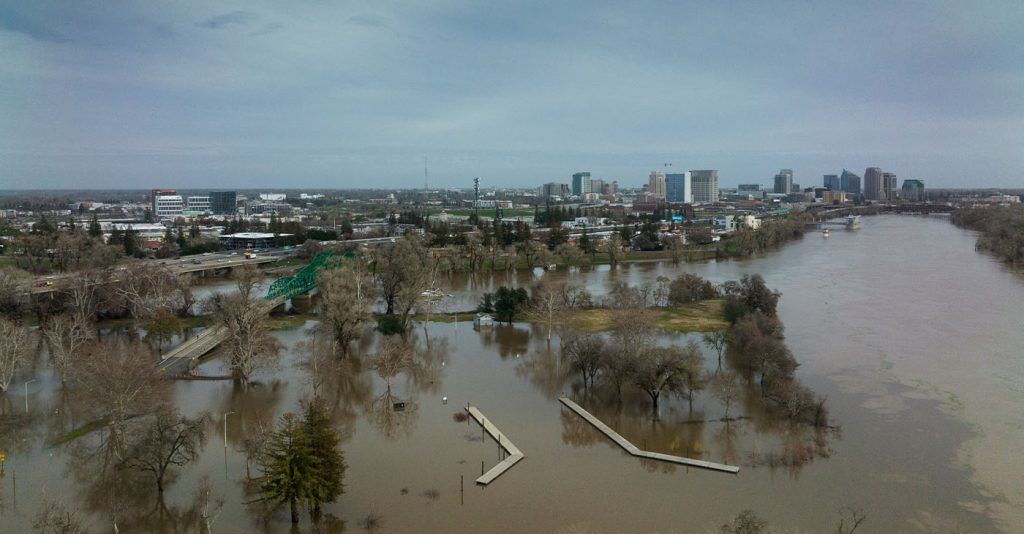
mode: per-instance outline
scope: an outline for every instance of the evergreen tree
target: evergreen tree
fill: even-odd
[[[114,224],[111,233],[108,239],[108,244],[113,245],[123,245],[124,239],[124,232]]]
[[[77,227],[74,219],[72,218],[68,220],[69,231],[73,233],[77,230]]]
[[[176,242],[179,248],[183,248],[187,247],[188,243],[185,237],[184,232],[182,227],[179,227],[178,230]]]
[[[89,225],[88,230],[88,235],[93,238],[98,238],[102,236],[102,229],[98,221],[97,215],[94,213]]]
[[[342,219],[340,233],[345,236],[349,237],[353,234],[354,230],[351,223],[350,218],[346,217]]]
[[[165,233],[163,237],[164,242],[169,244],[174,241],[174,235],[172,227],[170,226],[165,228]]]
[[[124,232],[123,245],[124,251],[126,256],[135,256],[140,250],[137,233],[129,226],[125,233]]]
[[[272,432],[268,439],[265,452],[259,458],[259,467],[262,474],[259,480],[260,501],[268,503],[272,510],[288,503],[292,523],[299,523],[299,502],[313,502],[317,494],[316,490],[321,484],[321,480],[319,460],[313,455],[303,424],[294,414],[288,413],[283,415],[276,431]]]
[[[53,234],[56,230],[53,226],[48,220],[44,214],[38,222],[32,225],[32,232],[40,234]]]
[[[197,220],[193,220],[189,230],[189,238],[194,239],[199,238],[201,234],[199,226]]]
[[[310,512],[315,521],[320,518],[322,504],[333,502],[345,491],[342,482],[346,466],[338,445],[340,440],[322,403],[316,400],[306,405],[303,424],[310,454],[318,461],[318,479],[311,492],[312,496],[309,500]]]
[[[593,244],[590,239],[588,232],[585,226],[584,227],[578,241],[578,245],[581,250],[585,253],[590,253],[594,252],[594,248]]]

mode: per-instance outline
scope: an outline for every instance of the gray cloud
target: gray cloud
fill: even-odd
[[[0,29],[20,33],[40,41],[59,43],[65,43],[71,41],[68,37],[39,21],[29,17],[24,16],[12,9],[0,7]]]
[[[628,4],[608,1],[475,3],[411,2],[395,8],[370,0],[334,3],[245,0],[246,9],[207,18],[208,0],[150,3],[111,0],[104,6],[55,0],[36,0],[0,8],[0,117],[0,187],[21,183],[59,187],[87,183],[97,186],[262,186],[288,180],[298,186],[404,186],[421,183],[423,155],[429,156],[432,185],[464,185],[475,175],[489,184],[527,186],[567,178],[579,168],[624,184],[641,184],[650,170],[670,161],[677,168],[719,168],[723,185],[769,181],[778,168],[793,168],[801,185],[820,183],[822,174],[877,165],[934,187],[956,185],[1024,185],[1024,90],[1024,42],[1019,38],[1024,2],[1009,0],[973,5],[937,0],[911,8],[899,3],[785,1],[768,4],[707,1]]]
[[[352,16],[347,19],[348,23],[359,26],[370,27],[387,27],[387,21],[382,17],[370,14],[361,14]]]
[[[253,36],[265,35],[277,32],[284,28],[284,24],[273,22],[269,22],[264,24],[258,29],[254,31],[248,35]]]
[[[255,13],[239,10],[212,17],[195,24],[199,27],[211,29],[221,29],[233,24],[245,26],[255,21],[259,18]]]

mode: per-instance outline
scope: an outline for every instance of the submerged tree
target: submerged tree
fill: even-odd
[[[722,525],[719,530],[722,534],[769,534],[773,532],[766,521],[750,510],[745,510],[732,519],[730,522]]]
[[[47,342],[51,364],[63,384],[70,380],[84,350],[96,338],[92,327],[83,316],[75,314],[63,314],[51,317],[43,329],[43,334]]]
[[[86,534],[88,530],[78,511],[67,507],[64,503],[49,496],[44,493],[40,501],[40,505],[34,519],[33,526],[33,531],[42,534]]]
[[[396,240],[393,246],[377,249],[374,264],[374,272],[386,307],[385,313],[389,315],[394,314],[398,316],[400,325],[404,329],[407,325],[408,317],[432,282],[432,269],[428,252],[421,239],[413,233]]]
[[[159,492],[162,493],[171,468],[184,466],[197,459],[206,438],[207,416],[202,416],[192,419],[185,417],[169,406],[161,406],[150,416],[145,418],[138,426],[138,434],[130,446],[125,463],[127,467],[152,474],[154,478]]]
[[[210,302],[220,328],[226,329],[228,335],[224,342],[224,347],[229,357],[229,365],[236,379],[243,384],[248,384],[256,372],[276,365],[281,346],[280,342],[272,335],[268,323],[267,308],[263,302],[247,297],[243,291],[232,295],[215,295]]]
[[[711,383],[711,392],[713,396],[723,404],[725,410],[724,415],[724,419],[729,422],[729,411],[731,406],[740,399],[743,393],[735,372],[729,371],[725,371],[716,374]]]
[[[349,262],[339,268],[321,270],[317,277],[317,284],[321,305],[320,310],[321,322],[318,328],[331,334],[342,354],[348,354],[351,343],[357,339],[362,331],[372,319],[372,307],[377,297],[377,292],[370,275],[361,263]]]
[[[276,430],[270,434],[268,443],[259,458],[258,464],[262,474],[259,480],[259,502],[266,504],[270,510],[275,510],[286,503],[289,507],[291,523],[299,523],[299,504],[314,498],[315,489],[319,483],[320,474],[318,461],[313,455],[308,445],[301,420],[293,414],[289,413],[282,416]]]
[[[550,344],[553,326],[562,320],[560,315],[565,305],[565,284],[546,281],[542,281],[534,286],[531,297],[531,315],[537,319],[546,326],[546,339]]]
[[[319,518],[323,504],[335,501],[343,491],[342,480],[345,467],[344,460],[338,447],[339,439],[323,409],[314,402],[308,405],[303,420],[290,413],[284,415],[259,455],[258,462],[262,474],[258,481],[259,487],[259,497],[256,502],[266,503],[271,511],[288,503],[292,524],[299,521],[299,503],[308,504],[314,520]]]
[[[678,365],[679,380],[678,378],[677,390],[682,394],[685,393],[690,408],[692,411],[693,396],[694,392],[704,389],[706,383],[706,379],[703,370],[704,359],[699,347],[692,339],[681,352],[681,356]]]
[[[306,405],[304,415],[303,424],[310,452],[318,461],[319,481],[314,487],[309,502],[311,514],[314,520],[319,520],[323,504],[333,502],[344,492],[343,479],[346,466],[342,455],[338,447],[340,439],[321,401],[315,400]]]
[[[722,362],[722,357],[724,350],[727,346],[728,338],[727,332],[723,330],[714,330],[716,331],[707,332],[702,335],[703,342],[713,348],[716,352],[718,359],[718,364],[717,369],[721,370]]]
[[[28,328],[0,316],[0,392],[6,392],[17,369],[28,361],[30,347],[32,343],[32,335]]]
[[[105,339],[91,345],[74,374],[77,390],[85,404],[97,417],[105,419],[109,425],[115,453],[121,458],[126,448],[125,438],[128,418],[149,413],[163,402],[168,384],[160,378],[154,358],[147,346],[137,342],[128,342],[121,339]]]
[[[650,397],[652,404],[652,413],[657,419],[660,396],[663,392],[677,390],[680,386],[681,370],[684,364],[684,355],[682,351],[674,347],[651,347],[637,354],[631,375],[633,383]]]
[[[584,390],[587,391],[593,385],[594,381],[604,364],[603,360],[606,354],[604,340],[599,336],[591,334],[579,335],[566,338],[561,347],[562,354],[569,362],[572,368],[580,373],[583,379]]]

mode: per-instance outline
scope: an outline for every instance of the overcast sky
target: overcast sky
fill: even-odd
[[[423,187],[423,158],[428,156],[431,186],[468,187],[475,175],[487,186],[535,186],[548,181],[566,182],[579,169],[624,185],[641,184],[654,169],[720,169],[721,184],[769,183],[780,167],[792,168],[800,185],[821,184],[822,174],[879,166],[904,178],[923,178],[928,186],[1024,186],[1024,1],[609,2],[461,2],[199,1],[105,2],[0,0],[0,188]]]

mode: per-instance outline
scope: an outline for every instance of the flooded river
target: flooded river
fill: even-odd
[[[386,532],[706,532],[750,508],[781,531],[826,531],[845,506],[862,509],[868,517],[858,532],[1019,531],[1024,525],[1024,465],[1016,451],[1024,441],[1024,328],[1024,279],[974,249],[974,236],[938,218],[883,216],[865,218],[859,231],[835,231],[826,239],[815,233],[756,259],[679,266],[651,263],[470,278],[460,275],[450,280],[451,310],[470,310],[483,292],[501,284],[528,285],[541,276],[567,278],[599,295],[619,279],[634,285],[692,270],[718,283],[757,271],[783,295],[778,309],[803,382],[828,397],[833,421],[842,429],[821,434],[772,419],[754,402],[741,402],[729,412],[745,419],[725,425],[722,405],[703,392],[690,405],[678,398],[663,402],[658,420],[651,419],[647,396],[628,391],[621,406],[584,393],[557,357],[559,335],[550,341],[526,324],[474,331],[468,322],[417,325],[416,334],[426,372],[414,377],[398,376],[389,386],[365,367],[333,372],[321,386],[343,437],[346,494],[325,509],[336,532],[374,527]],[[243,505],[247,468],[243,444],[259,425],[298,408],[315,383],[300,343],[311,338],[308,325],[276,334],[288,349],[278,370],[245,392],[223,381],[175,382],[174,398],[185,414],[212,413],[210,437],[198,462],[182,470],[160,505],[149,485],[140,486],[133,501],[112,503],[104,497],[124,489],[95,474],[95,460],[74,443],[50,448],[45,444],[79,424],[42,359],[28,388],[31,424],[0,437],[7,460],[0,484],[0,533],[30,530],[42,492],[79,509],[94,531],[106,531],[115,516],[122,531],[173,531],[195,514],[192,497],[203,474],[227,503],[214,525],[214,532],[289,531],[286,514],[265,523]],[[741,466],[734,475],[634,459],[556,401],[560,395],[572,396],[639,447]],[[471,402],[521,449],[527,457],[485,489],[473,480],[500,460],[497,446],[476,424],[453,417]],[[812,443],[816,453],[800,465],[765,462],[773,453]],[[23,374],[0,401],[0,415],[24,412]],[[202,365],[204,374],[223,374],[223,363],[215,359]],[[377,339],[368,335],[358,349],[372,355]],[[689,335],[665,333],[661,342],[684,343]],[[405,411],[389,409],[396,402],[406,402]],[[221,415],[228,412],[225,444]]]

